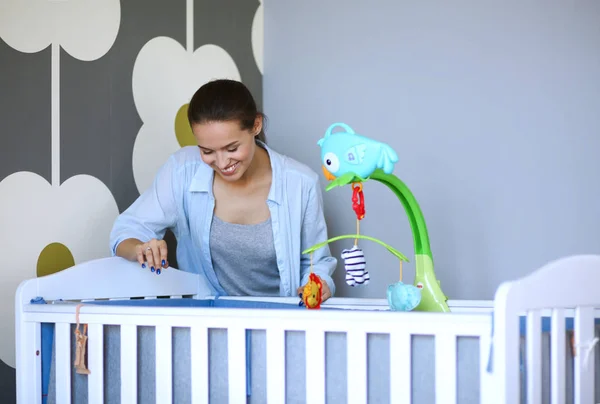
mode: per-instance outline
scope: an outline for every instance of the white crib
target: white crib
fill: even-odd
[[[544,402],[590,404],[595,402],[597,348],[596,327],[600,304],[600,256],[574,256],[552,262],[527,277],[500,285],[494,301],[449,301],[452,313],[389,312],[386,300],[331,298],[318,310],[301,309],[294,298],[215,298],[196,295],[198,276],[168,268],[159,276],[117,257],[83,263],[54,275],[28,280],[20,285],[16,297],[17,403],[40,403],[49,400],[62,404],[85,401],[92,403],[116,402],[199,403],[219,402],[316,403],[419,402],[452,403],[540,403]],[[74,341],[73,330],[79,303],[79,323],[88,325],[87,364],[90,375],[76,374],[73,364]],[[574,322],[575,353],[572,372],[570,366],[569,321]],[[551,382],[543,383],[543,360],[552,363],[549,370]],[[418,338],[432,338],[431,355],[423,354],[424,341]],[[221,301],[222,307],[191,307],[195,303],[210,304]],[[46,341],[44,326],[52,325],[52,342]],[[550,353],[544,358],[543,337],[550,341]],[[139,336],[151,329],[151,345],[140,347],[149,341]],[[470,349],[461,353],[462,342],[468,342]],[[247,303],[263,307],[241,307]],[[252,352],[246,348],[251,340]],[[48,385],[54,389],[48,396]]]

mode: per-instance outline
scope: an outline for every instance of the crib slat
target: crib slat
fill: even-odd
[[[479,367],[480,383],[480,403],[488,403],[493,402],[496,397],[493,376],[488,370],[488,364],[490,352],[491,337],[487,332],[479,337],[479,343],[480,363]]]
[[[121,325],[120,332],[120,336],[121,344],[120,351],[121,397],[121,402],[135,404],[137,400],[137,326],[133,325]]]
[[[565,404],[566,398],[566,354],[565,350],[566,344],[565,318],[563,309],[554,309],[552,313],[551,322],[551,404]]]
[[[17,354],[22,355],[23,361],[20,367],[16,367],[18,388],[17,397],[19,403],[23,402],[30,403],[41,403],[42,389],[41,376],[42,372],[41,361],[41,325],[37,322],[24,322],[19,325],[20,329],[18,332],[20,337],[20,348]],[[40,375],[40,377],[33,377],[30,375]]]
[[[448,333],[435,334],[435,367],[436,403],[452,404],[457,402],[457,380],[456,351],[457,347],[456,342],[456,335]]]
[[[103,377],[104,373],[103,352],[104,345],[103,330],[103,324],[89,324],[88,329],[88,348],[89,356],[88,360],[90,373],[88,377],[88,404],[102,404],[104,401],[104,391],[103,386],[104,382]]]
[[[574,334],[576,350],[574,359],[575,363],[574,381],[575,397],[575,404],[594,403],[595,349],[591,351],[586,363],[586,356],[588,352],[588,345],[591,344],[595,336],[594,327],[594,312],[593,308],[585,307],[577,307],[575,314]]]
[[[526,354],[527,358],[526,363],[527,387],[527,404],[541,404],[542,400],[542,352],[541,317],[539,310],[527,312],[526,345]]]
[[[325,344],[324,331],[316,329],[308,329],[305,333],[306,367],[306,402],[313,404],[325,404]]]
[[[155,336],[156,364],[156,402],[161,403],[168,404],[172,402],[172,330],[170,326],[161,326],[156,326]]]
[[[403,330],[396,330],[390,334],[390,349],[390,403],[411,403],[412,379],[412,357],[411,334]]]
[[[71,374],[72,370],[71,363],[71,325],[68,323],[57,323],[55,326],[55,339],[56,353],[55,357],[56,363],[56,402],[58,403],[71,404]]]
[[[278,328],[267,328],[266,333],[266,355],[267,367],[266,371],[267,395],[267,403],[284,403],[285,401],[285,330]]]
[[[244,328],[238,327],[232,327],[227,329],[228,354],[229,384],[229,403],[236,404],[243,404],[247,403],[246,374],[246,333]]]
[[[367,334],[363,331],[349,331],[347,334],[347,399],[348,404],[361,404],[367,402],[367,368]]]
[[[192,404],[209,404],[209,366],[208,343],[208,331],[206,327],[198,326],[192,326],[190,332],[191,354],[191,380],[194,380],[191,384]]]

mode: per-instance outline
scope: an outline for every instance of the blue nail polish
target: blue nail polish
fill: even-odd
[[[164,260],[162,260],[162,266],[164,267],[166,265],[166,261]]]
[[[152,265],[151,270],[153,273],[155,270],[155,269]]]
[[[159,275],[160,275],[161,271],[161,269],[159,268],[156,269],[156,274]]]
[[[146,265],[144,263],[140,266],[142,266],[142,268],[146,268]]]

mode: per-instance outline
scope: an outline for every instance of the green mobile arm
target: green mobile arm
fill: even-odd
[[[389,245],[375,238],[363,235],[357,234],[352,235],[343,235],[334,237],[324,242],[315,245],[309,248],[302,252],[302,254],[308,254],[313,252],[319,249],[332,242],[342,239],[347,239],[351,238],[356,239],[366,239],[372,241],[381,245],[387,249],[391,253],[401,260],[407,262],[409,261],[406,256]]]
[[[392,174],[386,174],[378,168],[366,180],[349,173],[341,176],[330,183],[326,189],[327,191],[337,186],[341,186],[356,182],[363,182],[372,179],[384,184],[393,191],[402,204],[406,212],[412,232],[415,252],[416,271],[414,283],[415,287],[420,282],[423,286],[421,303],[414,309],[418,311],[441,312],[449,312],[450,310],[447,304],[447,298],[441,288],[440,283],[436,278],[428,233],[424,217],[415,197],[409,189],[399,178]]]

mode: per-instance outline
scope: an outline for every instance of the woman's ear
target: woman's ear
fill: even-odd
[[[254,136],[258,136],[260,133],[262,129],[263,119],[262,121],[262,116],[259,115],[255,118],[253,130]]]

